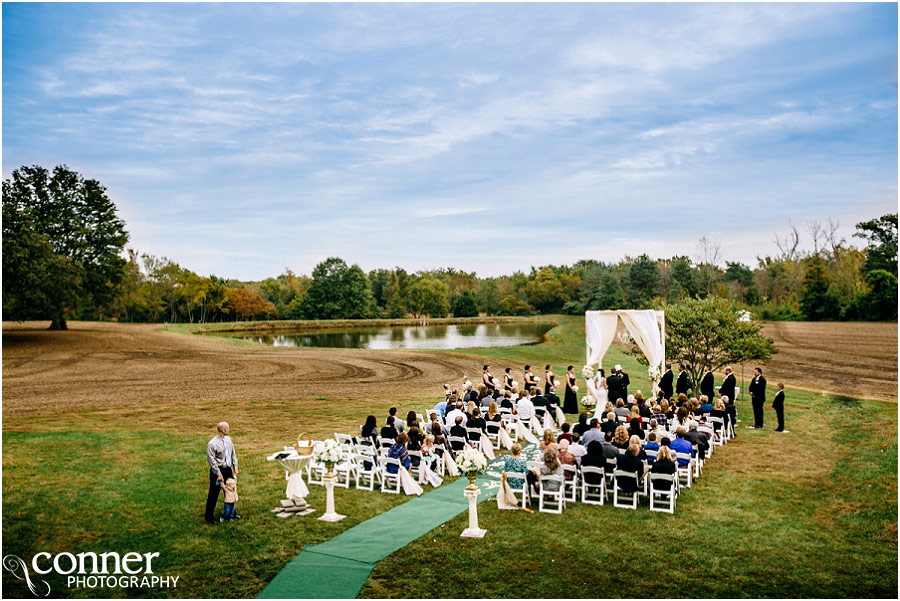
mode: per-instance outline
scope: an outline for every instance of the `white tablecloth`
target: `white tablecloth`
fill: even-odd
[[[275,457],[281,453],[277,453],[267,458],[267,459],[275,462],[289,473],[285,494],[287,499],[301,498],[305,498],[309,493],[308,489],[303,480],[302,471],[311,459],[312,455],[300,455],[292,453],[286,457],[279,459]]]

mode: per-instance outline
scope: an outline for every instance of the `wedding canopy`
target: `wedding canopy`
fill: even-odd
[[[587,365],[596,365],[602,368],[602,359],[615,337],[619,321],[623,323],[625,329],[647,358],[651,367],[659,367],[661,374],[665,357],[665,320],[663,311],[645,310],[609,310],[605,311],[586,311],[585,322],[587,353]]]

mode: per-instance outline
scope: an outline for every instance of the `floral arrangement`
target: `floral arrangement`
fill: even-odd
[[[324,464],[330,469],[335,465],[340,463],[343,457],[343,452],[339,443],[336,440],[328,439],[322,442],[318,442],[314,445],[313,454],[313,458],[316,462]]]
[[[587,395],[583,397],[581,403],[586,408],[594,408],[597,404],[597,400]]]
[[[661,371],[659,366],[650,366],[648,370],[649,379],[654,382],[658,382],[661,378]]]
[[[579,389],[578,386],[572,386],[572,390],[577,393]]]
[[[585,380],[589,380],[594,378],[594,371],[591,365],[585,365],[582,370],[581,373]]]
[[[483,453],[473,447],[466,446],[462,453],[458,456],[456,462],[461,472],[468,476],[474,476],[484,473],[487,465],[487,461]]]
[[[511,386],[516,388],[520,385],[519,384],[516,380],[513,380]]]

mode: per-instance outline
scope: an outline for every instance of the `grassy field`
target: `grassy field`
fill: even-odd
[[[498,511],[492,502],[480,505],[481,524],[489,533],[482,541],[460,540],[466,516],[459,516],[381,562],[363,589],[363,597],[896,597],[897,587],[897,405],[793,390],[788,380],[787,435],[739,428],[738,438],[713,456],[701,480],[680,498],[676,515],[650,514],[645,505],[636,512],[576,504],[560,516]],[[247,519],[211,528],[202,521],[204,460],[197,435],[171,427],[181,411],[192,420],[197,407],[172,407],[173,422],[161,422],[89,409],[77,415],[43,416],[33,421],[3,419],[3,553],[30,557],[38,551],[160,551],[156,573],[181,576],[177,589],[67,589],[64,582],[50,580],[54,596],[253,597],[304,545],[320,542],[407,499],[355,490],[336,490],[337,509],[351,517],[333,525],[299,517],[280,521],[269,514],[283,494],[284,476],[264,459],[265,452],[282,444],[280,436],[267,439],[263,423],[284,419],[284,407],[260,400],[252,405],[258,425],[236,441],[242,454],[240,511]],[[580,365],[584,352],[583,319],[561,318],[543,345],[470,351],[501,364],[533,364],[539,376],[546,362],[562,377],[567,363]],[[314,436],[353,430],[368,412],[379,414],[387,400],[332,408],[324,390]],[[614,347],[606,363],[623,363],[635,383],[630,390],[650,390],[645,369]],[[433,389],[395,401],[397,406],[417,408],[435,402]],[[6,597],[31,596],[24,584],[5,575],[3,582]],[[313,485],[309,503],[324,510],[324,491]],[[750,414],[749,403],[738,403],[746,425]]]

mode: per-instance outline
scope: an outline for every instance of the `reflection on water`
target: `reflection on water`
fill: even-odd
[[[231,333],[226,335],[273,346],[384,349],[448,349],[480,347],[512,346],[540,342],[543,336],[550,328],[550,324],[529,323],[525,324],[475,324],[416,327],[357,328],[319,332],[282,333],[274,335],[254,335],[243,333]]]

